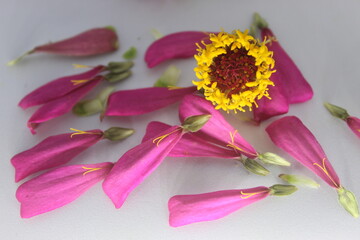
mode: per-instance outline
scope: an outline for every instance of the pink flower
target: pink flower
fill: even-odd
[[[296,191],[297,187],[290,185],[275,185],[269,188],[263,186],[247,189],[231,190],[227,190],[201,194],[191,195],[178,195],[171,198],[168,203],[169,213],[170,211],[169,220],[170,226],[177,227],[197,222],[210,221],[222,218],[240,209],[265,198],[271,195],[279,196],[288,195]]]
[[[95,144],[103,138],[103,131],[96,129],[83,132],[82,130],[82,134],[72,133],[67,133],[49,137],[30,149],[17,154],[11,160],[12,165],[15,167],[15,181],[17,182],[37,172],[62,165],[68,162],[85,150]]]
[[[28,181],[21,185],[16,192],[16,197],[21,204],[21,218],[28,218],[57,209],[75,200],[91,187],[105,177],[113,166],[113,163],[107,162],[102,163],[82,165],[76,165],[61,167],[43,174]]]
[[[338,177],[330,162],[315,137],[297,117],[293,116],[288,116],[275,121],[266,128],[266,130],[272,140],[277,146],[285,151],[325,181],[330,186],[336,189],[339,195],[339,201],[347,211],[355,217],[359,217],[359,213],[356,199],[353,194],[342,186]]]
[[[193,57],[196,53],[196,43],[200,43],[202,41],[209,42],[209,35],[205,32],[188,31],[186,32],[181,32],[170,34],[157,40],[150,45],[147,50],[145,54],[145,61],[150,69],[151,68],[154,67],[164,61],[177,58],[186,58]]]
[[[173,126],[168,128],[164,131],[159,133],[157,136],[152,138],[129,150],[118,160],[113,169],[106,178],[102,185],[105,192],[113,202],[116,208],[120,208],[122,206],[130,192],[134,189],[161,164],[164,159],[178,142],[185,133],[191,131],[191,132],[196,131],[204,125],[208,120],[210,116],[208,115],[203,115],[199,116],[193,116],[185,120],[181,126]]]
[[[327,109],[332,115],[345,121],[351,130],[359,137],[360,137],[360,119],[349,115],[346,109],[340,107],[329,103],[325,103],[324,105]]]
[[[276,73],[271,76],[270,80],[274,82],[275,87],[269,86],[269,94],[271,99],[262,98],[258,103],[259,107],[254,110],[254,119],[257,123],[263,121],[273,116],[280,115],[288,112],[289,104],[295,103],[299,103],[307,101],[311,99],[313,95],[313,92],[311,87],[298,68],[279,43],[276,37],[268,27],[267,22],[261,18],[259,14],[254,14],[255,19],[254,23],[261,32],[261,36],[264,41],[268,40],[267,48],[273,52],[273,57],[275,61],[275,65]]]
[[[186,95],[192,93],[196,91],[196,87],[176,88],[154,87],[149,88],[145,88],[132,90],[124,90],[115,92],[111,94],[108,100],[105,116],[130,116],[143,114],[151,112],[175,103],[179,101]]]
[[[109,26],[109,27],[100,28],[96,28],[88,30],[70,38],[60,41],[38,46],[16,59],[8,63],[9,67],[15,64],[21,60],[26,56],[35,53],[44,52],[54,54],[69,56],[88,56],[97,55],[117,50],[119,45],[117,36],[116,32],[114,28]]]

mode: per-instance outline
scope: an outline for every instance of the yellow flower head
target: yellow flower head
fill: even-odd
[[[264,42],[260,42],[249,34],[248,36],[248,31],[242,32],[237,30],[230,34],[225,32],[221,32],[217,34],[210,34],[210,39],[211,43],[206,44],[202,41],[203,47],[198,44],[198,53],[194,56],[198,65],[194,70],[200,81],[193,81],[199,90],[203,89],[205,98],[213,103],[217,109],[222,109],[229,112],[229,110],[238,111],[245,111],[244,107],[248,107],[251,112],[253,104],[256,106],[256,100],[260,99],[264,96],[270,98],[268,94],[268,86],[275,84],[269,79],[274,70],[274,60],[272,57],[273,53],[269,51]]]

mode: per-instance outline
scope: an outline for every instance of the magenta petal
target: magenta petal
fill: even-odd
[[[221,147],[213,144],[197,136],[192,133],[188,133],[183,135],[183,136],[180,140],[171,151],[168,156],[173,157],[206,157],[225,158],[232,159],[239,158],[239,154],[232,150]],[[149,123],[147,127],[145,136],[143,138],[142,143],[158,135],[158,133],[163,132],[171,126],[161,122],[156,122],[154,121]]]
[[[272,117],[275,116],[287,113],[289,109],[289,104],[287,98],[284,94],[282,79],[279,78],[279,73],[275,71],[272,75],[270,79],[274,82],[275,86],[270,86],[268,91],[271,99],[264,97],[257,101],[258,107],[253,108],[254,120],[259,123]]]
[[[285,151],[324,180],[327,183],[332,187],[337,188],[341,187],[340,181],[336,173],[320,145],[313,134],[306,127],[301,121],[301,120],[294,116],[287,116],[289,117],[284,117],[274,122],[266,128],[266,130],[272,140],[277,146]]]
[[[70,111],[77,102],[78,102],[102,80],[102,76],[97,78],[90,81],[85,85],[77,89],[62,97],[49,102],[40,107],[31,117],[28,121],[28,126],[33,134],[36,134],[35,129],[39,124],[60,116]]]
[[[167,35],[157,40],[150,45],[147,50],[145,54],[145,61],[150,69],[151,68],[154,67],[164,61],[172,59],[181,58],[186,58],[193,57],[196,53],[197,48],[196,43],[200,43],[202,41],[209,44],[209,33],[204,32],[192,31],[187,31],[183,32],[179,32]]]
[[[163,108],[167,106],[175,103],[179,101],[186,95],[192,93],[196,91],[196,87],[190,87],[175,89],[170,89],[163,87],[153,87],[149,88],[146,88],[122,91],[118,91],[110,95],[107,105],[107,109],[105,113],[106,116],[130,116],[143,114],[147,113]]]
[[[227,190],[208,193],[193,195],[178,195],[171,198],[168,203],[169,213],[170,211],[169,222],[170,226],[177,227],[193,223],[214,220],[222,218],[248,205],[263,199],[269,196],[269,188],[261,186],[261,187],[239,190]]]
[[[182,121],[189,116],[205,114],[211,114],[212,116],[208,122],[197,132],[193,134],[208,141],[223,147],[227,147],[228,144],[232,143],[231,135],[234,135],[234,140],[233,145],[237,146],[239,151],[243,154],[251,158],[256,158],[257,154],[256,150],[243,138],[237,132],[225,119],[218,110],[216,110],[209,100],[208,101],[201,97],[193,95],[188,95],[184,97],[184,98],[180,106],[179,111],[180,120]]]
[[[313,92],[311,87],[293,61],[284,50],[281,46],[277,40],[267,44],[268,49],[274,53],[273,57],[275,61],[275,68],[279,77],[284,84],[286,90],[289,103],[298,103],[307,101],[311,99],[313,95]],[[273,38],[277,39],[269,28],[263,28],[261,31],[262,38],[272,39]]]
[[[103,182],[103,188],[105,193],[107,194],[114,204],[116,208],[120,208],[123,204],[130,192],[134,189],[149,175],[161,164],[163,160],[184,134],[180,126],[172,126],[158,136],[168,135],[157,144],[153,142],[153,138],[127,151],[117,162],[112,170]]]
[[[71,137],[72,133],[67,133],[49,137],[44,140],[32,148],[23,152],[16,154],[11,160],[12,165],[15,167],[15,181],[17,182],[36,172],[65,164],[71,160],[76,156],[102,139],[103,134],[101,130],[91,130],[85,132],[94,133],[92,134],[87,134],[75,135]]]
[[[63,96],[86,84],[87,82],[76,84],[73,83],[72,80],[89,80],[93,78],[100,73],[106,68],[100,65],[86,72],[80,74],[63,77],[52,81],[36,89],[30,93],[26,96],[20,101],[19,106],[25,109],[32,106],[43,104],[55,99]]]
[[[347,124],[354,133],[359,137],[360,137],[360,119],[355,117],[350,116],[350,117],[347,118],[346,121]]]
[[[21,218],[29,218],[61,207],[73,201],[83,194],[87,190],[99,181],[105,177],[112,167],[114,163],[106,162],[105,163],[81,165],[76,165],[63,167],[50,171],[24,183],[17,189],[16,196],[21,205]]]
[[[67,39],[60,41],[36,47],[33,51],[36,52],[44,52],[62,55],[73,56],[87,56],[96,55],[104,53],[111,52],[117,50],[118,46],[118,39],[115,31],[110,27],[103,28],[97,28],[89,30]]]

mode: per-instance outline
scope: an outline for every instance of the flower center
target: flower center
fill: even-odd
[[[217,82],[217,88],[219,89],[228,96],[242,92],[249,88],[245,84],[256,80],[256,73],[258,68],[255,64],[255,58],[248,55],[248,51],[242,47],[242,48],[233,50],[227,49],[226,53],[218,56],[214,58],[210,70],[209,74],[212,82]]]

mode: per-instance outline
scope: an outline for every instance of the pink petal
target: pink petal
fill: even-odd
[[[26,96],[20,101],[19,106],[25,109],[32,106],[43,104],[63,96],[77,89],[88,82],[84,82],[79,84],[74,84],[71,80],[90,80],[96,76],[104,70],[105,70],[105,66],[100,65],[95,67],[88,71],[80,74],[63,77],[52,81],[36,89],[30,93]]]
[[[21,185],[16,192],[16,196],[21,205],[21,218],[29,218],[61,207],[75,200],[91,187],[106,176],[114,164],[106,161],[105,163],[81,165],[76,165],[63,167],[50,171],[28,181]]]
[[[227,190],[208,193],[193,195],[179,195],[172,197],[169,201],[168,206],[170,214],[169,219],[170,226],[177,227],[198,222],[216,220],[224,217],[248,205],[263,199],[269,196],[269,188],[261,186],[261,187],[239,190]]]
[[[351,117],[353,116],[346,118],[346,122],[352,131],[359,137],[360,137],[360,119],[355,117]]]
[[[45,104],[38,109],[31,117],[28,121],[28,126],[33,134],[36,134],[35,129],[39,124],[60,116],[70,111],[77,102],[78,102],[102,80],[101,75],[81,87],[60,98],[56,99]]]
[[[105,113],[106,116],[130,116],[143,114],[147,113],[163,108],[167,106],[175,103],[179,101],[186,95],[192,93],[196,91],[196,87],[191,87],[175,89],[170,89],[163,87],[153,87],[149,88],[137,89],[132,90],[118,91],[110,95],[107,105],[107,109]]]
[[[195,43],[201,43],[202,40],[206,43],[210,43],[209,37],[209,33],[204,32],[192,31],[186,31],[184,32],[179,32],[167,35],[157,40],[150,45],[147,50],[145,54],[145,61],[150,69],[151,68],[154,67],[164,61],[172,59],[181,58],[186,58],[193,57],[197,53],[196,50],[198,48]]]
[[[218,110],[216,110],[212,104],[208,101],[201,97],[193,95],[188,95],[184,97],[179,108],[179,114],[181,122],[186,118],[190,116],[204,114],[211,114],[212,116],[208,122],[197,132],[193,134],[208,141],[223,147],[227,147],[228,143],[232,143],[231,134],[235,135],[234,136],[234,141],[233,145],[237,146],[239,152],[251,158],[256,158],[257,154],[256,150],[243,138],[237,132],[225,119]]]
[[[275,116],[287,113],[289,108],[289,104],[284,92],[283,86],[282,79],[279,78],[279,74],[280,73],[276,72],[271,75],[270,79],[274,82],[275,86],[270,86],[268,91],[271,99],[264,97],[257,101],[258,107],[253,108],[254,121],[259,123],[272,117]]]
[[[15,167],[15,181],[17,182],[36,172],[65,164],[103,138],[103,134],[101,130],[96,129],[96,130],[85,131],[93,134],[87,134],[75,135],[71,137],[72,133],[69,133],[52,136],[47,138],[32,148],[23,152],[16,154],[11,160],[12,165]]]
[[[36,47],[33,51],[36,52],[44,52],[62,55],[73,56],[87,56],[96,55],[104,53],[111,52],[117,50],[118,46],[118,40],[117,35],[113,28],[109,27],[103,28],[97,28],[88,30],[70,38],[60,41]]]
[[[313,92],[311,87],[302,74],[298,68],[281,46],[277,40],[267,44],[268,49],[274,53],[273,57],[275,61],[275,68],[277,72],[280,76],[281,80],[284,84],[286,90],[289,103],[298,103],[307,101],[311,99],[313,95]],[[273,39],[275,36],[269,28],[262,28],[261,31],[262,38]]]
[[[123,204],[130,192],[134,189],[161,164],[163,160],[184,134],[180,126],[172,126],[158,136],[169,135],[161,141],[158,145],[151,139],[131,149],[122,156],[115,165],[113,169],[106,178],[103,183],[104,192],[107,194],[114,204],[116,208],[120,208]]]
[[[223,158],[234,159],[239,158],[239,154],[232,150],[221,147],[213,144],[199,137],[192,133],[188,133],[184,135],[171,151],[168,156],[173,157],[208,157]],[[154,121],[149,123],[147,127],[145,136],[143,137],[142,142],[144,142],[158,135],[158,133],[163,132],[171,126],[161,122],[156,122]]]
[[[274,122],[266,128],[266,130],[272,140],[277,146],[285,151],[320,177],[332,187],[337,188],[341,187],[339,179],[336,173],[320,145],[313,134],[306,127],[301,121],[301,120],[294,116],[287,116],[289,117],[284,117]]]

